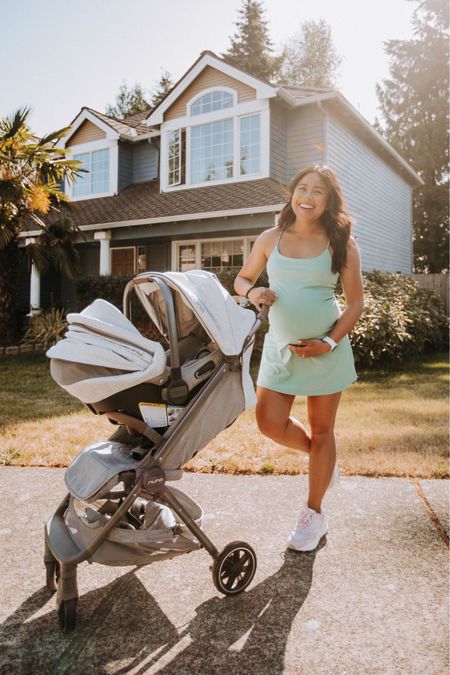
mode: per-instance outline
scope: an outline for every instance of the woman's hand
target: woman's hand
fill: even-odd
[[[316,356],[326,353],[331,351],[331,347],[328,343],[324,342],[320,339],[311,339],[305,340],[299,339],[295,346],[292,344],[288,344],[289,348],[292,352],[298,356],[305,358]]]
[[[270,307],[273,304],[277,297],[273,291],[266,287],[254,287],[248,293],[247,297],[253,305],[259,309],[261,305],[266,305]]]

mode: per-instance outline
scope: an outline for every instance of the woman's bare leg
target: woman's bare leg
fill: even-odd
[[[322,501],[330,482],[336,459],[336,448],[334,432],[334,425],[341,392],[333,394],[318,396],[309,396],[307,400],[308,417],[311,430],[311,442],[309,460],[309,491],[308,506],[320,514]]]
[[[311,436],[304,425],[290,415],[295,396],[281,393],[258,386],[257,391],[256,420],[261,433],[278,443],[287,447],[300,450],[309,454],[310,450]]]

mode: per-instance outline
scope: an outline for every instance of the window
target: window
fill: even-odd
[[[229,119],[211,123],[192,128],[191,133],[191,184],[233,177],[233,121]]]
[[[212,270],[232,268],[240,268],[249,255],[252,245],[257,236],[253,235],[239,238],[211,239],[182,241],[172,243],[173,266],[172,269],[183,272],[192,269],[203,269]]]
[[[196,268],[196,250],[195,241],[191,244],[182,244],[178,246],[178,250],[177,271],[185,272],[185,271]]]
[[[139,273],[147,271],[147,250],[146,246],[139,246],[137,249],[137,273]]]
[[[101,150],[74,155],[73,158],[82,162],[81,167],[88,170],[89,173],[82,173],[76,180],[73,186],[73,196],[78,197],[109,192],[109,148]]]
[[[260,115],[253,115],[240,118],[240,175],[259,173],[260,168]]]
[[[216,91],[202,95],[191,104],[191,115],[196,115],[232,107],[234,102],[232,93],[223,91]]]
[[[243,259],[244,243],[242,239],[237,240],[231,240],[207,242],[201,242],[201,265],[202,269],[220,268],[221,269],[229,267],[241,267],[243,263]]]

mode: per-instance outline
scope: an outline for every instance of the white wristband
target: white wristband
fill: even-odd
[[[324,336],[326,337],[322,338],[322,341],[328,343],[331,347],[331,351],[333,351],[337,346],[337,342],[336,342],[329,336]]]

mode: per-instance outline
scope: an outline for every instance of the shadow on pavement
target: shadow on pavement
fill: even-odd
[[[213,597],[198,607],[194,619],[180,631],[173,625],[147,590],[132,571],[100,589],[86,593],[79,598],[76,630],[66,635],[59,631],[56,608],[44,614],[46,603],[56,603],[53,595],[45,588],[41,588],[28,598],[3,624],[0,630],[0,672],[13,674],[43,672],[92,674],[107,673],[142,673],[161,660],[158,672],[166,674],[200,672],[211,674],[229,672],[282,673],[286,646],[292,623],[308,594],[311,586],[315,554],[326,544],[324,538],[317,550],[310,553],[298,553],[288,550],[283,555],[283,564],[275,574],[236,597]]]

